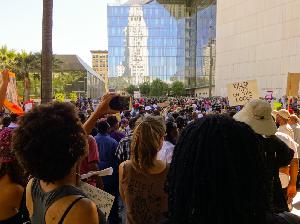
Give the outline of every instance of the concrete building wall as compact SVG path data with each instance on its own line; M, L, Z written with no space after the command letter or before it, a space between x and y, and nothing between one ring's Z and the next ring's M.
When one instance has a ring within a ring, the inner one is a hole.
M273 91L273 95L278 96L285 95L286 90L287 76L288 72L300 73L300 0L217 0L217 17L216 78L216 95L227 95L226 88L226 84L238 81L257 79L261 97L265 95L267 91Z

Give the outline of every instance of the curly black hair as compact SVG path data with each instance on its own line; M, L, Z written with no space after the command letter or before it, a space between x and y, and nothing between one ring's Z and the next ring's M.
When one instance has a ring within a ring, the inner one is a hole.
M49 183L62 179L69 174L76 162L86 154L87 146L87 136L83 128L73 105L69 103L56 103L58 102L47 105L42 105L35 108L19 119L19 126L15 131L13 138L13 148L15 151L17 158L29 174L39 179Z
M264 218L266 210L266 193L264 169L263 159L259 149L259 143L256 135L252 129L244 123L238 122L227 116L213 115L201 119L187 126L180 137L174 151L173 157L166 183L166 190L169 195L169 221L173 224L194 224L198 223L221 224L231 224L236 223L243 224L264 223Z
M8 163L0 163L0 180L3 176L8 175L12 182L20 185L24 187L26 186L26 181L27 181L25 173L23 169L18 162L18 161L15 160L15 161Z

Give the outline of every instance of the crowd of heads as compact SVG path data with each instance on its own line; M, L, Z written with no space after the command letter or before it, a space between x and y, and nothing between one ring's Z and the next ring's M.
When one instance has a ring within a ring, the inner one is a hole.
M206 223L210 220L219 220L212 223L223 223L223 220L230 220L230 223L263 223L267 209L266 196L268 194L265 182L263 159L258 146L257 134L269 136L275 134L276 130L275 122L271 122L272 117L279 125L290 123L299 123L298 116L290 114L288 110L271 111L270 103L261 100L253 101L244 108L231 108L225 98L218 97L207 99L180 98L160 99L142 99L133 101L131 110L122 111L119 115L108 115L98 120L94 128L95 134L107 135L114 131L119 131L126 135L132 133L131 147L131 159L134 166L140 171L145 173L153 167L158 152L162 147L164 140L172 143L175 147L164 190L168 193L168 215L171 223ZM7 173L14 182L25 185L25 172L48 183L53 183L64 178L72 170L76 169L76 164L87 155L87 137L82 125L94 111L94 106L90 100L78 101L75 105L68 103L54 103L46 106L42 105L34 108L23 116L18 118L14 115L3 117L2 122L3 130L18 120L18 127L6 133L1 130L0 143L0 178ZM214 211L218 211L217 218Z

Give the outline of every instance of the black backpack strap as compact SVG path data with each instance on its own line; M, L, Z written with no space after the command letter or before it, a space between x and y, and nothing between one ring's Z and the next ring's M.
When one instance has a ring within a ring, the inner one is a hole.
M74 205L79 201L84 198L86 197L82 196L77 198L68 206L68 207L65 211L63 215L58 223L59 224L63 224L63 222L66 217Z

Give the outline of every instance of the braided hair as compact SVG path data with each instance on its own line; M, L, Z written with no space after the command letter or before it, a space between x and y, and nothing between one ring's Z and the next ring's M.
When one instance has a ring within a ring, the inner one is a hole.
M263 163L259 150L257 137L251 128L244 123L238 122L227 116L215 115L210 115L188 125L181 135L175 148L171 165L166 184L166 190L169 195L169 219L171 224L192 224L196 223L211 224L236 223L243 224L264 223L265 209L266 208L264 195L266 195L264 184Z

